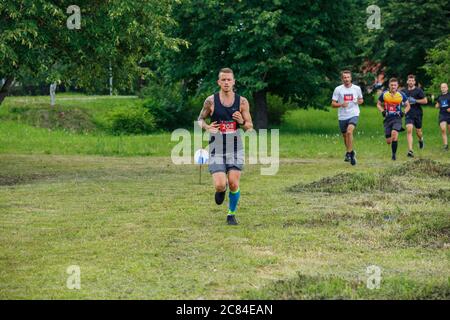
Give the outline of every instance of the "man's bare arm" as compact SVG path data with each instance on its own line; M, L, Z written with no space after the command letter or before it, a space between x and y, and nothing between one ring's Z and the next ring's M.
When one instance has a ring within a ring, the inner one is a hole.
M377 101L377 107L380 112L383 112L384 110L384 109L381 102L379 101Z
M424 105L428 103L428 101L427 97L425 97L421 99L416 99L416 102L420 104Z
M243 97L241 97L240 106L240 112L235 112L233 115L233 119L237 121L242 127L245 131L252 130L253 128L253 124L250 112L250 107L249 103L247 99Z
M345 102L341 104L342 103L337 102L339 101L332 100L331 104L333 108L336 108L347 107L348 103Z
M208 125L205 120L206 119L211 115L213 106L213 101L212 96L209 96L204 102L203 107L201 111L197 120L198 125L202 128L206 130L207 130L209 126Z
M410 103L408 102L410 101L406 101L405 114L409 112L411 107Z

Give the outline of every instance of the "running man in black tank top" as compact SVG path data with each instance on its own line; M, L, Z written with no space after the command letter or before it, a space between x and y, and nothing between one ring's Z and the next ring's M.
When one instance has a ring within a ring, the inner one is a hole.
M205 100L203 108L198 119L198 124L204 129L210 132L210 148L209 170L212 175L215 188L215 200L218 205L222 204L225 198L227 186L228 185L230 189L229 196L229 206L227 218L227 223L231 225L236 225L235 213L240 196L239 182L244 158L241 138L238 129L241 128L246 131L254 129L249 109L249 104L246 98L240 96L234 93L233 89L235 82L233 71L227 68L223 68L219 73L218 84L221 90L217 93L210 96ZM208 125L205 121L209 116L212 122Z

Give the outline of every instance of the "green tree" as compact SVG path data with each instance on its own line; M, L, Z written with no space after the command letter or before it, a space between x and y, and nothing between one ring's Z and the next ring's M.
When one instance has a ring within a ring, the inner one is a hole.
M160 49L176 49L182 41L166 36L166 30L175 22L169 17L173 1L147 0L136 1L126 0L99 0L95 1L81 0L76 2L81 10L81 29L68 30L66 23L69 15L66 11L73 1L61 1L57 2L45 0L2 0L0 6L0 78L7 79L0 91L0 103L3 101L13 81L26 75L38 77L47 74L54 75L53 66L70 65L63 74L58 74L58 77L73 81L80 87L92 87L102 79L106 88L109 63L113 66L116 85L130 86L136 74L143 72L139 65L146 56L153 55ZM58 67L58 71L64 70Z
M432 93L439 94L440 92L440 84L444 82L449 84L450 80L450 39L447 39L440 42L436 47L429 50L426 59L427 63L425 64L424 69L428 75L431 79L431 83L429 89Z
M245 1L203 0L189 0L182 3L174 8L174 16L179 26L173 36L188 40L190 47L182 50L177 55L168 58L168 67L171 79L182 80L191 92L214 90L219 69L226 66L234 69L238 81L237 85L239 90L250 94L254 101L253 112L255 117L254 122L257 128L268 128L267 93L274 93L286 99L291 97L302 106L311 105L324 90L330 88L331 80L338 78L338 72L342 67L352 65L352 51L357 43L354 37L355 14L356 6L353 0L334 1L252 0Z
M395 76L401 79L406 79L407 75L412 73L417 75L418 81L427 86L430 80L422 67L425 63L425 59L427 51L441 41L449 37L450 33L450 0L407 0L405 1L365 1L380 5L381 11L381 29L369 31L364 37L365 56L381 62L386 68L386 72L391 76Z

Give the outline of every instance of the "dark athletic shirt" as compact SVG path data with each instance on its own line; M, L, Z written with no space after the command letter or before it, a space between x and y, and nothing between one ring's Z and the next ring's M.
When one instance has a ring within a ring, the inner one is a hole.
M417 100L425 98L425 95L422 89L418 87L416 87L412 90L408 90L407 88L401 91L408 97L411 97ZM421 105L422 104L416 103L411 105L410 113L412 110L412 113L417 113L422 114L423 112Z
M217 122L220 126L219 130L220 132L216 134L211 134L210 143L210 148L214 146L212 154L225 154L236 153L238 149L242 149L242 141L238 130L240 125L232 118L233 113L240 110L240 96L236 93L233 105L229 107L223 106L220 100L219 92L214 95L214 110L211 118L211 122ZM215 144L222 144L222 148ZM222 153L217 151L222 150Z
M214 110L211 119L212 122L217 121L221 126L220 131L223 133L235 131L237 130L239 126L236 121L232 117L233 113L240 110L240 97L237 93L235 96L234 102L232 106L228 107L223 106L220 100L219 92L214 95Z
M440 108L440 113L443 114L450 115L450 112L447 111L448 108L450 108L450 93L448 93L444 95L440 95L437 99L438 104L439 103Z

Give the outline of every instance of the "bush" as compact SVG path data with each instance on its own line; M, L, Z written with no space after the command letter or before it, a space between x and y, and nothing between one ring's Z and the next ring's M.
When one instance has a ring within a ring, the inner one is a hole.
M277 125L281 124L282 118L285 113L289 110L297 109L297 105L289 99L288 101L284 102L282 98L276 95L269 94L267 95L268 115L268 120L271 125Z
M449 74L450 46L450 39L439 42L436 46L428 51L426 59L427 63L422 67L426 72L428 76L432 79L431 83L432 83L428 90L435 94L440 95L440 84L444 82L448 83L450 81Z
M140 96L146 99L143 106L153 115L157 128L165 130L173 130L180 127L192 129L192 124L199 114L203 101L200 101L199 97L187 98L183 96L183 88L181 84L176 84L167 86L156 84L152 84L141 91Z
M134 108L121 109L115 110L108 115L108 121L110 125L110 129L112 133L117 135L124 134L145 134L149 133L154 132L156 127L153 115L151 114L145 109L141 107L132 107Z

